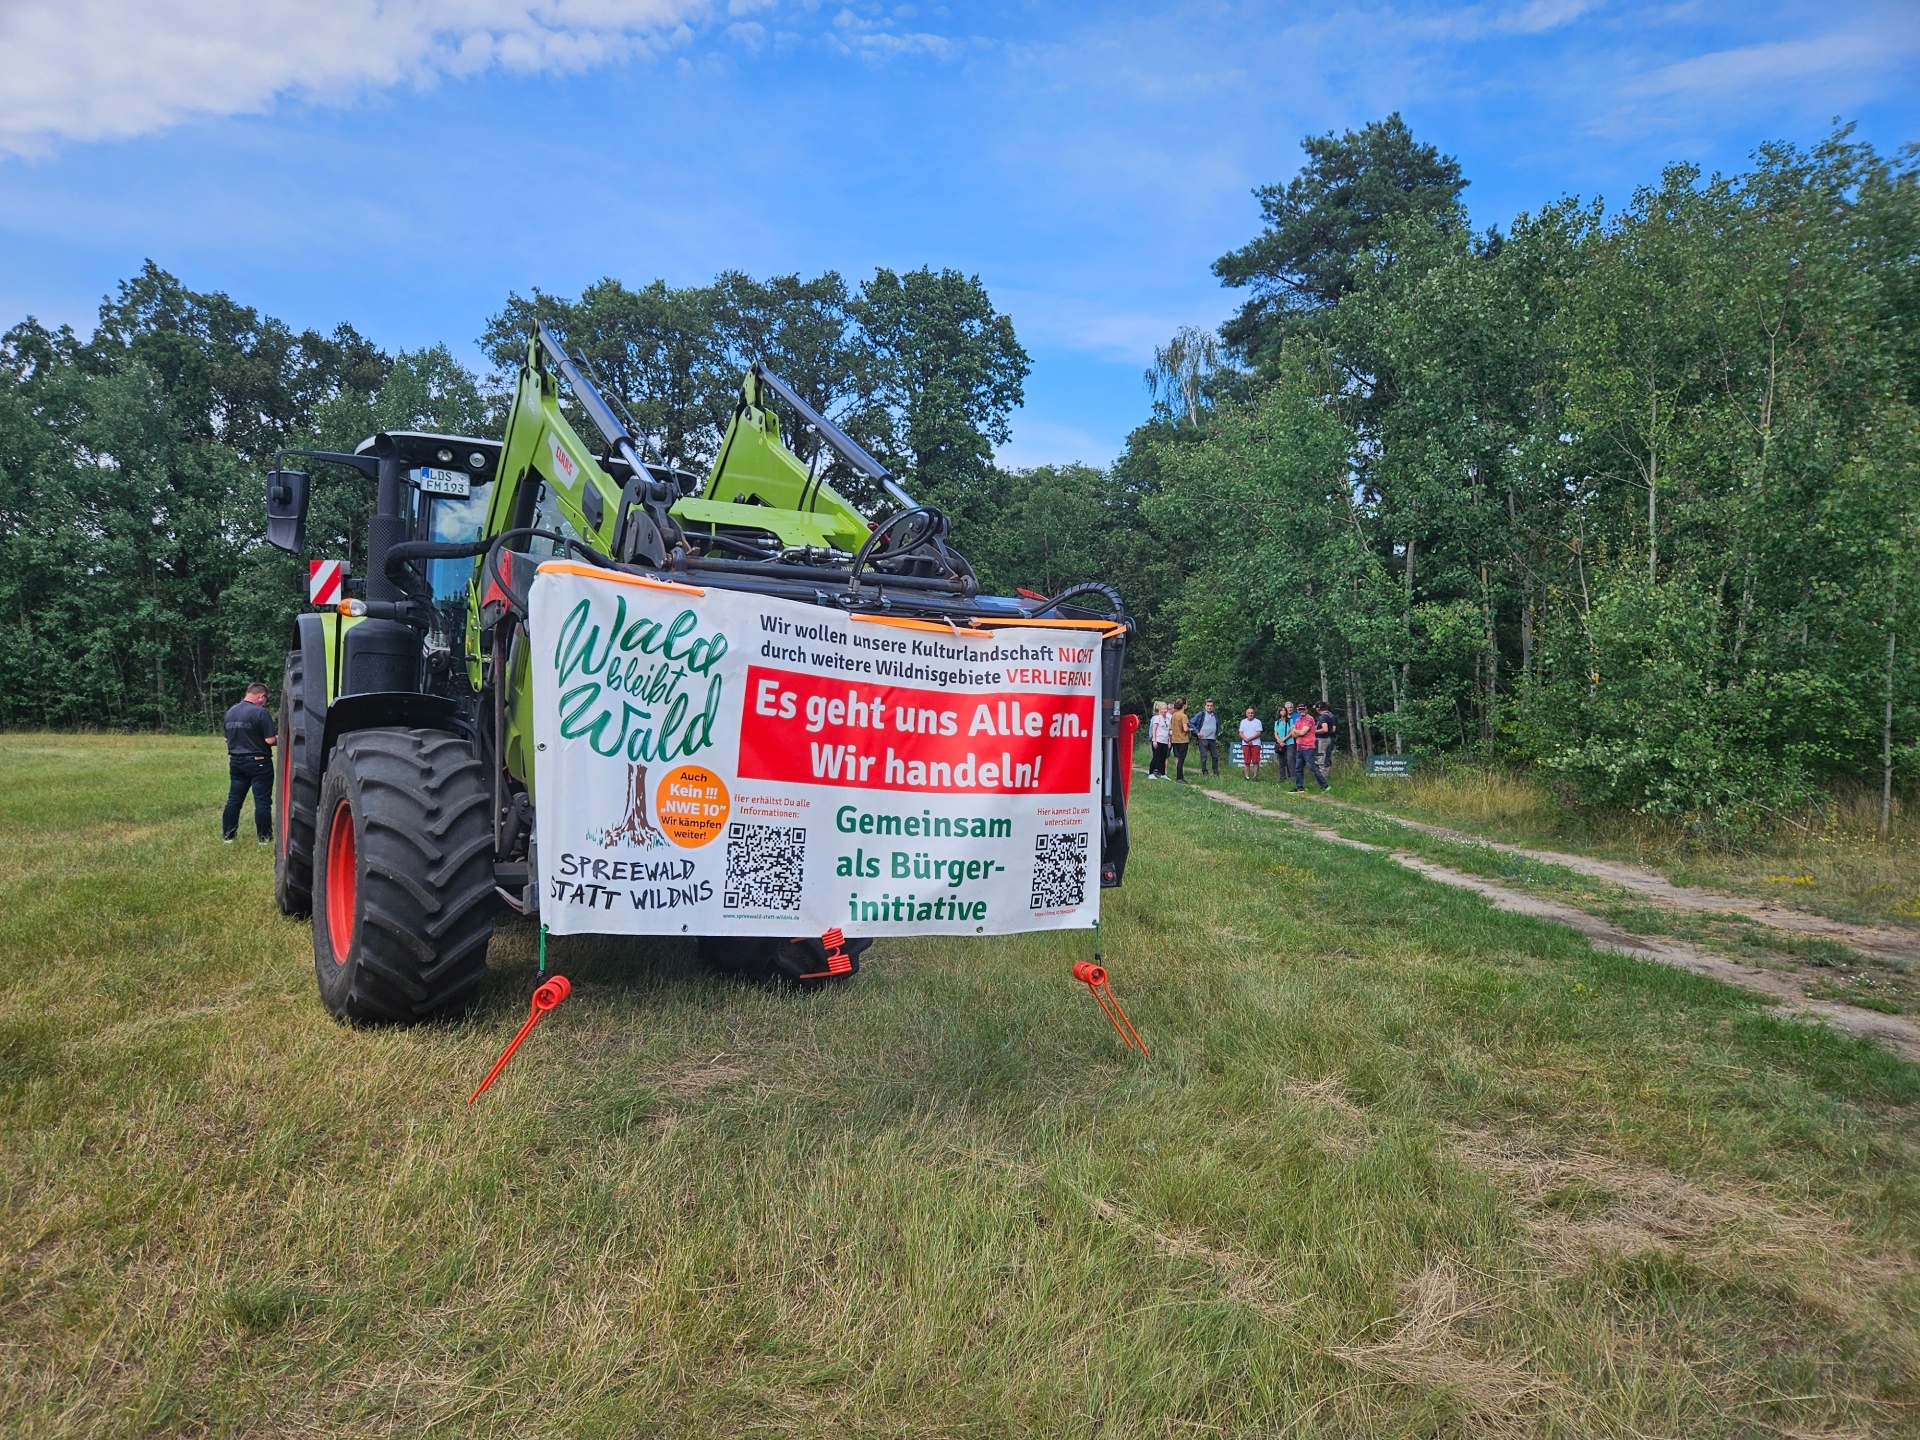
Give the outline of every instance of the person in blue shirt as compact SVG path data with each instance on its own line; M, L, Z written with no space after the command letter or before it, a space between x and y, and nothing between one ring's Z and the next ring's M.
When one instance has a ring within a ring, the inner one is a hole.
M1217 713L1214 700L1209 699L1204 702L1204 710L1195 720L1193 728L1194 737L1198 741L1201 763L1201 773L1205 776L1211 763L1211 772L1216 776L1220 773L1218 748L1221 716Z

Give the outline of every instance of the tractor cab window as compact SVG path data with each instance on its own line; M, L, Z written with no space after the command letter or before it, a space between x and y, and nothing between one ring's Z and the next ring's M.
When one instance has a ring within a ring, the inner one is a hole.
M492 493L490 484L475 484L467 497L434 496L430 503L427 538L437 542L465 543L478 540L483 532ZM475 572L475 559L438 559L427 563L428 579L436 609L445 617L452 616L448 627L456 634L464 629L469 584Z
M543 480L540 485L531 523L534 527L554 531L574 539L580 538L562 511L551 488ZM555 542L544 537L534 537L528 542L527 553L543 557L551 557L559 554L562 548Z

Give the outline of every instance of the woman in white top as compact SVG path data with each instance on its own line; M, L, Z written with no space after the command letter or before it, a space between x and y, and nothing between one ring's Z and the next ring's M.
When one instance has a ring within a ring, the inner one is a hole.
M1156 778L1165 779L1171 743L1171 721L1166 702L1155 701L1149 727L1152 756L1148 773L1148 779Z
M1241 743L1243 776L1250 781L1257 781L1261 756L1261 742L1264 726L1257 717L1255 709L1249 706L1239 728Z

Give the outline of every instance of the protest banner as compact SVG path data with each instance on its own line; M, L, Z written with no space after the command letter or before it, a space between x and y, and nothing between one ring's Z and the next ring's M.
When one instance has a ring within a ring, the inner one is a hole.
M848 935L983 934L1090 927L1098 921L1100 848L1099 706L1101 622L1038 621L974 627L864 614L743 593L661 582L553 560L541 566L531 592L536 832L542 919L552 933L806 936L837 928Z

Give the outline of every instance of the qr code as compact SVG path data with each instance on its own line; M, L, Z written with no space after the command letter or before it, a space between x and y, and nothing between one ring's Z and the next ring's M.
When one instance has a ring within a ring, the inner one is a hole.
M1089 835L1087 831L1041 833L1036 839L1031 906L1034 910L1067 908L1083 904L1085 900Z
M728 827L723 907L729 910L767 910L796 912L800 909L806 845L805 827L785 827L732 822Z

